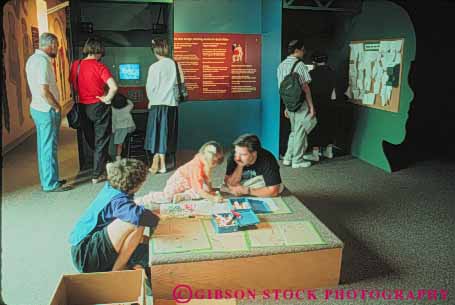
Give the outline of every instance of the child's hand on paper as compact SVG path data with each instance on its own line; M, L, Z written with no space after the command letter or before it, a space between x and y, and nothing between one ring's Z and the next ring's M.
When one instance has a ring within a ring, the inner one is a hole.
M212 196L212 201L216 203L220 203L224 201L224 199L218 191L216 194L217 195Z

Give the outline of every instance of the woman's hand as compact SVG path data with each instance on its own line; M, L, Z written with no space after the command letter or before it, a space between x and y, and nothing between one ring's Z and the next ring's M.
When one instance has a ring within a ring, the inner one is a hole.
M111 99L106 95L102 96L96 96L96 98L100 100L102 102L106 104L111 104Z

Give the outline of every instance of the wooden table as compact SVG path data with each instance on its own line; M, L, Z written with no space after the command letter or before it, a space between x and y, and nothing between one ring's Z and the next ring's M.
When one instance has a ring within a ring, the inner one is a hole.
M289 212L280 214L259 214L261 222L255 230L213 235L210 220L198 219L169 219L161 222L152 237L150 245L150 261L154 299L173 299L173 290L179 284L190 285L193 291L198 289L209 290L218 289L245 290L249 289L260 293L265 289L301 289L335 287L339 284L343 243L293 195L286 190L281 198L289 208ZM166 242L183 246L176 252L164 253ZM297 240L301 234L291 231L295 228L308 235L309 240ZM193 250L184 249L189 239L200 248ZM284 242L280 240L272 241L270 239L283 237ZM245 244L236 242L242 238L246 239ZM312 226L321 240L311 231ZM204 233L209 243L203 240ZM276 247L273 243L283 243ZM224 244L228 249L219 247Z

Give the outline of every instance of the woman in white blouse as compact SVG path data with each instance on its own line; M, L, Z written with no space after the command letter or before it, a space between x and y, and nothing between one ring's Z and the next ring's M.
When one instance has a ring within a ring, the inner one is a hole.
M174 91L174 87L177 82L177 71L175 61L169 57L169 46L167 40L161 39L152 40L152 50L158 60L150 66L148 73L146 84L146 91L149 102L148 107L148 116L144 148L154 154L152 165L149 171L153 174L158 173L166 173L166 168L165 157L166 153L175 153L177 144L178 120L178 105ZM178 65L179 71L183 82L183 74L180 66Z

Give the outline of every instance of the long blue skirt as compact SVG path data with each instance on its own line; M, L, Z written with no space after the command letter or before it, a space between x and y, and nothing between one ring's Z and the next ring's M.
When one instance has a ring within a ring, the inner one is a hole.
M152 153L166 154L167 153L175 153L177 148L178 126L178 106L171 106L159 105L157 106L152 106L148 111L148 115L144 148Z

